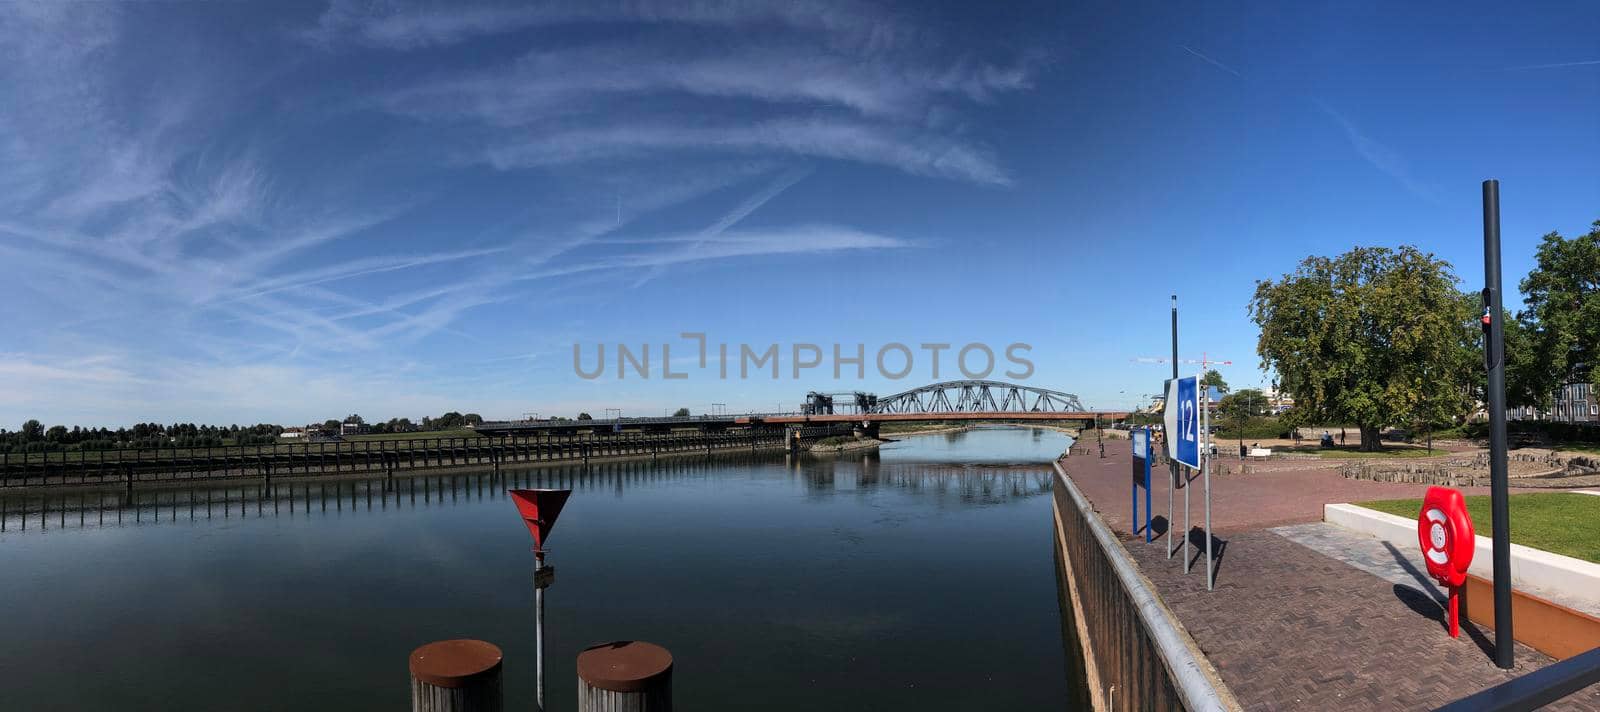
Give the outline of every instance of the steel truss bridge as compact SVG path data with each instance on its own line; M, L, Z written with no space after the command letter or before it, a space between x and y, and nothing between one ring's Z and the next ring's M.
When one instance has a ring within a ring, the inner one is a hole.
M958 380L932 384L877 399L870 413L1006 413L1029 412L1080 413L1086 411L1076 395L1059 391L989 380Z
M778 426L851 422L863 425L891 421L951 421L974 420L1081 421L1085 423L1126 419L1127 412L1088 412L1075 394L1055 390L991 380L957 380L931 384L883 397L863 392L835 393L811 392L800 412L577 420L542 420L485 422L475 428L483 434L502 435L541 431L659 431L693 428L716 430L731 427Z

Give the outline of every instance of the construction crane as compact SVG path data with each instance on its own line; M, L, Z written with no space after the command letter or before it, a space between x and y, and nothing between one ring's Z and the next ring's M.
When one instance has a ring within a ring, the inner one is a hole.
M1230 366L1234 363L1230 360L1218 360L1210 359L1206 353L1202 351L1202 358L1197 360L1195 359L1179 359L1177 362L1181 364L1196 364L1201 366L1203 371L1214 365L1219 365ZM1173 359L1160 357L1137 357L1129 360L1132 362L1158 364L1171 364Z

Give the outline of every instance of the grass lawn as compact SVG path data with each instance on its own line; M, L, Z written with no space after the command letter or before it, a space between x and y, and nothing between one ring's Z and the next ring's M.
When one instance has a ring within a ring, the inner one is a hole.
M1425 447L1388 447L1375 452L1364 452L1353 446L1324 449L1314 445L1297 448L1274 448L1274 452L1283 452L1299 454L1315 454L1320 457L1337 459L1344 458L1352 459L1367 458L1418 458L1450 454L1443 449L1435 448L1431 452Z
M1600 496L1556 492L1519 494L1510 496L1511 536L1513 542L1554 553L1600 563ZM1421 510L1421 499L1404 499L1357 502L1361 506L1414 520ZM1486 495L1465 497L1476 534L1490 536L1490 498Z
M1580 443L1559 443L1551 446L1553 449L1565 452L1581 452L1591 454L1600 454L1600 444Z

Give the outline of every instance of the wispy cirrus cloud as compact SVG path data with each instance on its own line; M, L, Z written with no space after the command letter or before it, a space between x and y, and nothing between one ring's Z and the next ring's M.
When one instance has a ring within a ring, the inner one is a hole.
M633 43L621 46L596 46L537 52L520 58L507 67L477 73L440 77L392 92L382 100L387 110L423 118L470 118L498 126L523 126L556 117L587 113L603 106L612 96L680 93L707 98L741 98L764 102L834 106L869 116L920 119L930 104L945 97L985 103L1000 94L1031 89L1032 61L1004 65L967 61L940 67L883 59L867 60L804 44L724 46L703 54Z
M796 30L822 33L834 45L865 52L881 51L923 41L923 32L874 6L858 3L805 0L771 3L707 0L676 2L669 0L559 0L536 4L495 4L465 3L440 6L415 3L373 3L360 0L333 0L312 27L296 32L301 39L325 47L335 47L346 41L401 51L457 44L478 37L501 35L542 27L582 24L674 24L720 27L776 26Z
M894 168L914 175L960 179L998 186L1011 185L1012 179L990 151L934 134L902 130L844 119L819 117L779 119L748 125L696 126L662 124L622 126L537 134L507 140L487 148L483 157L492 167L507 169L547 166L611 159L627 159L673 151L701 151L770 154L845 160Z
M316 17L280 15L294 32L235 44L226 32L178 32L185 6L126 4L0 4L0 296L27 305L0 382L26 402L4 404L12 414L43 407L78 412L96 402L131 419L182 417L172 409L219 396L291 410L289 381L318 382L318 369L361 370L372 384L417 369L439 347L492 341L468 316L512 303L537 312L573 290L637 289L677 269L772 256L901 250L919 243L844 226L750 219L794 200L808 199L805 177L824 164L1002 188L1016 180L966 117L1033 88L1043 57L993 44L987 51L958 49L904 12L841 0L780 3L615 1L439 5L334 1ZM171 370L202 379L278 383L277 389L247 389L169 378ZM75 360L81 353L116 353L92 364Z
M1506 71L1536 70L1600 65L1600 59L1595 60L1589 60L1565 62L1508 67Z

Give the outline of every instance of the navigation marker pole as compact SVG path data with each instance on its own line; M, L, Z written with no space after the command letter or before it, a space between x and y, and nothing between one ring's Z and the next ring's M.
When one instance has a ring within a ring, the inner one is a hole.
M544 712L544 589L554 584L555 567L544 565L545 551L543 545L572 490L532 489L528 490L508 490L514 501L534 541L535 564L534 569L535 597L535 654L537 711Z

